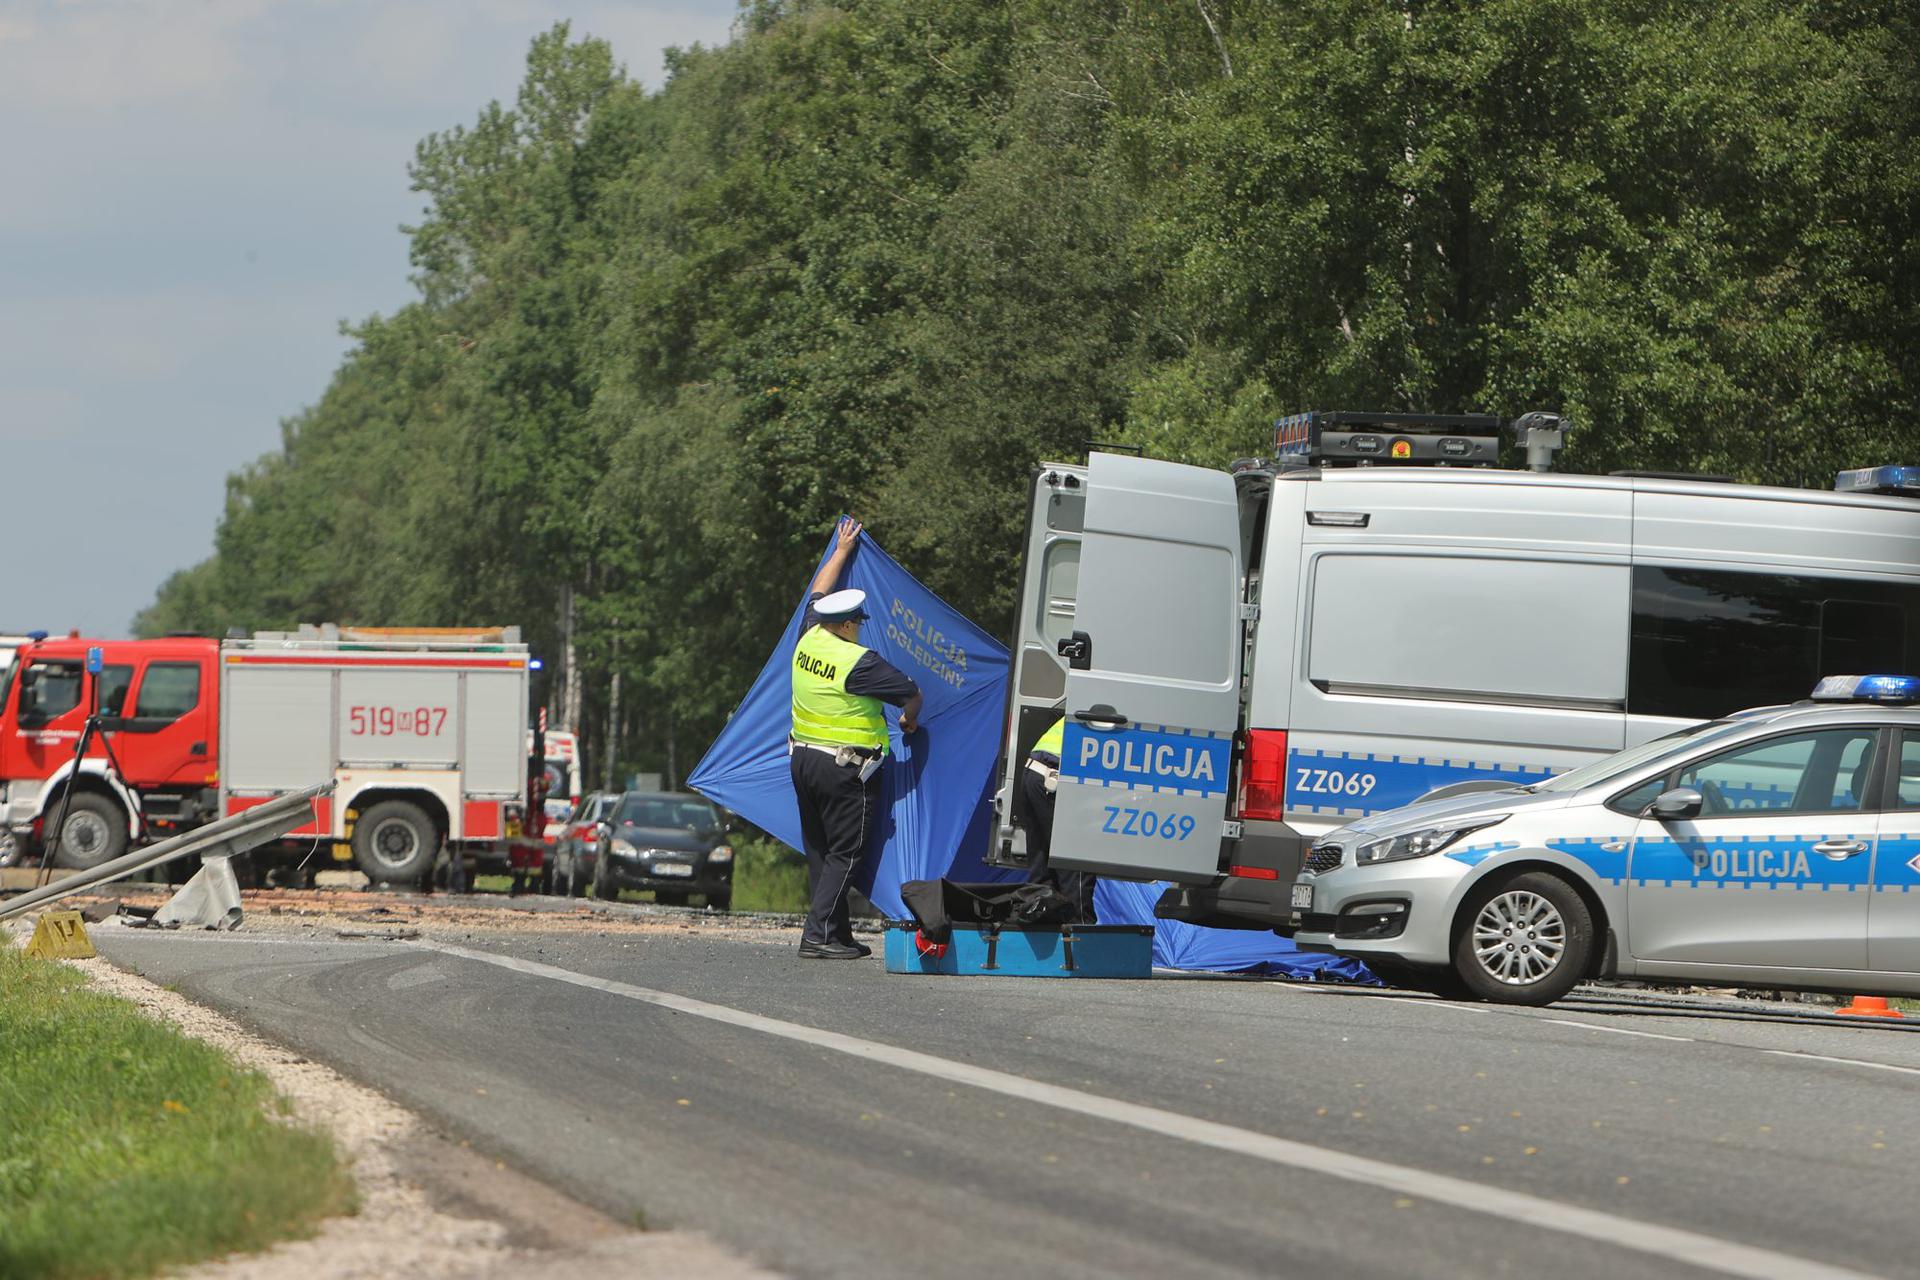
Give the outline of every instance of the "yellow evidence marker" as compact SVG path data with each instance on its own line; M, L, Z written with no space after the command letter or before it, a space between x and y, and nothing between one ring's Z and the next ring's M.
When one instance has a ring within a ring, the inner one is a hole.
M25 950L26 955L44 959L82 959L95 957L96 953L84 927L84 923L78 910L43 912L38 918L33 934Z

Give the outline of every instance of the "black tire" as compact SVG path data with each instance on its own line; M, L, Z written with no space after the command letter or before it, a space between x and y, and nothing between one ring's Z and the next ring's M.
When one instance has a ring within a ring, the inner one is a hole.
M127 814L116 801L93 792L77 791L69 799L55 850L55 865L62 868L85 869L96 867L124 853L128 845Z
M686 906L689 899L689 892L676 890L656 890L655 895L656 904L671 906Z
M731 911L732 894L730 889L707 895L707 904L709 908L720 911Z
M420 807L405 800L389 800L378 803L359 815L355 822L351 845L357 866L373 884L416 882L428 874L438 853L440 839L437 827Z
M1528 872L1486 884L1469 896L1455 922L1454 967L1462 982L1479 998L1504 1004L1547 1005L1564 997L1587 972L1594 948L1594 926L1587 905L1569 882L1548 872Z

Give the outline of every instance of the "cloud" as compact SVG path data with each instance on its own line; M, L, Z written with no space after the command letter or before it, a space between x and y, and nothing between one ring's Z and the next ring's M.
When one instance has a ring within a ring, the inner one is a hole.
M219 103L258 83L261 69L245 56L243 33L268 7L264 0L207 0L191 5L152 0L75 0L52 8L0 21L0 108L37 115L100 116L135 108L152 109L182 102Z
M7 127L0 216L0 475L62 477L62 483L5 486L4 504L17 529L68 528L75 491L98 497L70 534L88 573L8 577L9 607L46 624L117 632L169 571L207 554L226 474L278 445L280 421L320 398L347 345L335 326L410 301L406 242L396 228L419 214L405 168L424 135L471 122L490 99L514 99L533 37L568 18L574 35L606 37L632 76L657 87L666 46L724 42L738 9L728 0L0 0L0 115Z

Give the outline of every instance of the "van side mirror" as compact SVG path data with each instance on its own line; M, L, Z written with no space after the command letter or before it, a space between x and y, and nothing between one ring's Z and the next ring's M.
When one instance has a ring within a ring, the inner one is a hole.
M1661 821L1685 820L1695 818L1701 813L1704 802L1701 791L1693 788L1675 788L1662 793L1649 805L1645 816Z

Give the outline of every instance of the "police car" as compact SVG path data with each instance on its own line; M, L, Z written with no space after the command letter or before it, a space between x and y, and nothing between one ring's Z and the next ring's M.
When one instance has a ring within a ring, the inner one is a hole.
M1426 800L1342 826L1314 844L1292 895L1304 918L1297 945L1361 958L1391 983L1507 1003L1547 1005L1587 978L1614 977L1829 991L1920 994L1920 676L1847 676L1822 679L1808 702L1753 710L1691 726L1541 782Z

